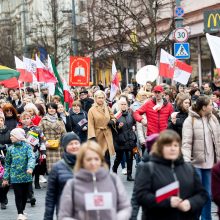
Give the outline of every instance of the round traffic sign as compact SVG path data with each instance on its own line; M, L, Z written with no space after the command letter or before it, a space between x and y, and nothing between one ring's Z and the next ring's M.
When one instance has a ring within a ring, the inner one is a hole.
M184 14L184 9L181 7L179 6L175 8L175 13L177 17L182 17Z
M177 42L181 42L179 43L185 42L187 41L189 36L188 35L188 31L184 28L178 28L174 30L174 35L173 33L174 40Z

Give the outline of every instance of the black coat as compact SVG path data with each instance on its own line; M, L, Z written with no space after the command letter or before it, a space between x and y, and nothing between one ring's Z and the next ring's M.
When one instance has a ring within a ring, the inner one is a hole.
M48 185L46 197L45 211L44 216L44 220L53 220L54 210L56 206L56 213L58 213L59 207L59 201L64 187L67 181L68 180L72 178L73 178L73 166L69 166L66 164L61 160L59 161L53 165L52 169L49 175L48 181Z
M92 106L94 102L94 100L90 98L84 98L86 99L81 99L80 101L82 105L82 109L88 113L89 110Z
M192 165L185 163L182 158L175 161L166 160L160 157L154 156L150 156L150 162L151 160L154 168L150 167L150 163L144 163L142 167L138 171L139 173L136 177L135 184L135 188L137 200L142 207L143 211L143 220L147 219L148 220L195 220L200 213L202 208L208 199L208 195L205 189L204 189L196 172ZM159 203L156 202L155 196L156 190L157 190L175 181L174 172L180 184L180 198L184 200L187 199L190 201L191 206L191 210L185 213L180 211L176 208L172 208L170 203L170 199L167 199Z
M114 145L116 151L119 150L132 150L137 144L136 145L137 140L135 132L134 132L132 127L135 125L135 121L132 116L131 112L127 111L125 112L123 112L121 117L119 117L116 124L116 128L117 132L115 133L114 131L113 135ZM123 127L119 128L118 127L119 123L123 122Z
M77 134L80 138L81 142L83 142L87 141L87 130L83 131L82 129L85 127L89 128L88 127L88 117L86 112L82 110L81 109L79 114L74 113L71 109L70 111L70 116L72 127L72 131ZM84 119L86 119L87 122L82 124L82 125L78 123Z
M168 129L171 129L177 132L180 136L182 139L182 130L183 124L185 120L188 116L188 113L187 112L183 112L181 111L177 114L176 119L176 124L173 124L170 118L169 121Z
M5 124L10 131L17 127L18 122L16 118L12 117L5 117Z
M72 130L72 126L71 122L70 115L65 116L66 118L66 123L58 113L58 116L63 122L65 126L65 128L67 132L71 132Z

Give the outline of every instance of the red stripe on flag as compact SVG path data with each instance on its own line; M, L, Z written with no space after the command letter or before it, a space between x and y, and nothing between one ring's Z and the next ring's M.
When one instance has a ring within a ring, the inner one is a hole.
M156 198L156 202L159 203L166 199L171 197L172 196L177 196L179 192L179 189L177 188L175 189L174 189L157 197Z
M192 66L189 65L185 63L178 60L176 60L176 67L178 67L178 68L191 74L192 72Z
M165 63L160 63L159 71L159 75L164 77L167 78L173 78L174 72L174 68L172 68L169 64Z

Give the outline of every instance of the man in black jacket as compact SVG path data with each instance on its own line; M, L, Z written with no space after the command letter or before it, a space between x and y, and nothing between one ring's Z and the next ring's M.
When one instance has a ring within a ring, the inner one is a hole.
M94 100L88 97L88 91L84 90L85 91L81 91L80 94L80 101L82 105L82 109L88 113L89 110L92 106L94 102Z

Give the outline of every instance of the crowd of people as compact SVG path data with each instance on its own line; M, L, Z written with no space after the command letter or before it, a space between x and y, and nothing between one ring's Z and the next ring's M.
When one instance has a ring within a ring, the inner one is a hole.
M16 208L18 213L17 220L25 220L29 218L25 212L26 202L35 207L36 201L35 195L41 188L41 182L47 182L47 189L44 216L44 220L53 220L55 215L58 220L83 220L88 219L105 220L137 220L140 207L143 220L200 220L212 220L211 208L214 201L218 207L218 214L220 218L220 80L215 80L212 84L204 83L200 89L196 81L187 86L181 85L171 86L165 83L158 85L148 82L143 86L136 88L130 84L124 89L118 91L112 102L110 98L110 89L100 84L91 88L75 88L71 90L74 100L71 106L65 106L58 95L50 96L48 86L44 85L40 88L40 92L36 89L28 86L25 90L7 89L2 89L0 96L0 202L2 211L7 208L8 199L7 195L10 188L14 191ZM119 165L122 169L122 174L127 175L127 181L134 182L134 186L131 201L128 199L127 193L118 173Z

